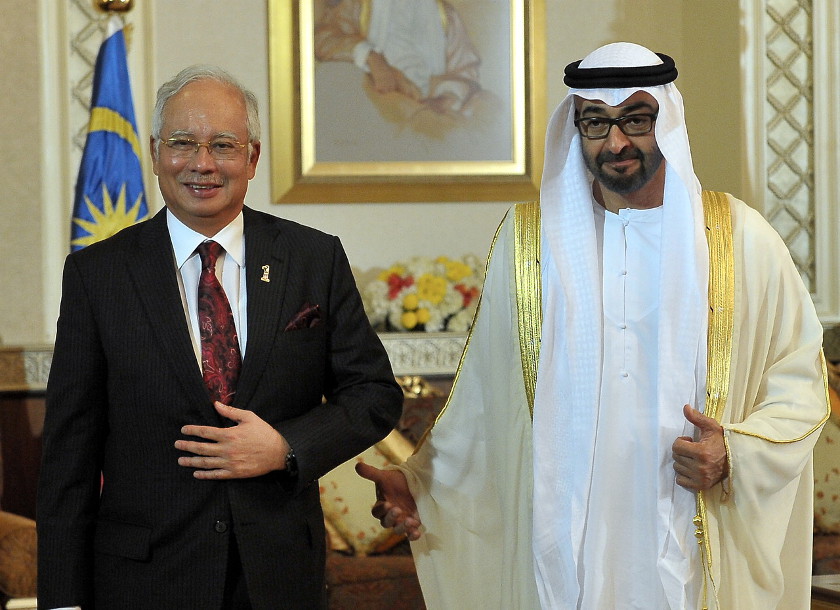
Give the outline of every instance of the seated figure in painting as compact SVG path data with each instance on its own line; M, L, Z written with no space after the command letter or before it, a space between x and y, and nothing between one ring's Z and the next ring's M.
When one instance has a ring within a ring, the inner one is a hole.
M341 61L353 63L368 74L365 84L366 92L387 119L407 118L427 111L453 118L471 116L483 96L479 78L480 57L470 39L463 21L453 6L444 0L323 0L315 26L315 58L320 61Z

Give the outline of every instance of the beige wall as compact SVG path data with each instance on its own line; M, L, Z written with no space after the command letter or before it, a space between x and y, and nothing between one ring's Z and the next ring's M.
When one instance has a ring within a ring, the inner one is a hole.
M0 132L7 142L0 156L0 343L11 344L41 341L43 334L42 307L44 288L42 277L43 264L41 242L42 216L40 191L41 175L49 176L49 170L40 166L39 63L38 17L32 3L0 0L0 13L3 17L0 27L0 55L3 66L0 74Z
M263 112L263 157L248 195L249 205L340 235L353 265L361 269L384 265L407 256L485 254L497 224L511 202L468 202L360 204L271 204L269 182L267 25L266 0L136 0L132 18L143 22L146 32L144 64L148 74L141 82L132 74L141 140L147 135L149 108L140 107L139 100L152 100L156 86L188 63L212 62L231 70L258 95ZM739 16L732 0L705 0L701 3L666 0L591 0L585 3L566 0L545 0L546 59L547 71L544 77L548 113L565 96L562 67L603 43L627 39L674 56L681 74L677 83L684 95L697 173L707 186L738 192L741 182L741 149L737 135L740 123L739 72ZM39 193L42 174L49 181L51 169L39 166L39 22L31 4L0 0L0 38L3 42L4 68L0 73L0 86L15 94L0 97L0 119L16 144L0 166L3 190L0 206L3 238L0 242L0 276L4 297L0 302L0 339L5 345L39 343L52 339L53 314L58 299L61 256L40 254L44 226L58 226L65 234L72 195L69 191L58 219L53 205L50 218L43 215ZM161 206L154 182L146 185L155 210ZM221 32L227 37L224 47L216 43Z
M683 2L682 53L677 64L686 78L677 80L684 100L696 174L705 188L730 192L736 196L746 198L743 175L746 170L743 147L742 95L739 84L741 71L740 61L741 47L739 3L728 0L705 0L701 2Z

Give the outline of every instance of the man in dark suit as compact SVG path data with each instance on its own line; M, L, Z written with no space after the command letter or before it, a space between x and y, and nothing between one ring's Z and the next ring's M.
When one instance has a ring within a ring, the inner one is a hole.
M167 208L155 217L69 256L65 265L62 301L48 391L38 503L39 563L38 591L40 607L222 609L323 608L325 537L317 478L387 435L400 415L402 397L381 344L369 325L344 252L338 238L244 207L248 181L254 176L260 149L256 99L217 67L197 66L185 70L159 89L150 144L154 170ZM224 305L222 318L201 308L208 298ZM214 268L196 249L220 249ZM226 343L222 355L213 355L212 336ZM224 287L206 298L199 283Z

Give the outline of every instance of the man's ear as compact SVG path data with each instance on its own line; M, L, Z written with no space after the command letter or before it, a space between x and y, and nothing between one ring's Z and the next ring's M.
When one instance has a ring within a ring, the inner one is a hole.
M261 144L259 140L250 144L251 150L248 162L249 166L250 166L249 179L251 179L255 176L257 163L260 156L261 148Z
M154 174L158 176L158 168L157 168L159 152L159 146L157 145L158 141L152 136L150 136L149 141L149 150Z

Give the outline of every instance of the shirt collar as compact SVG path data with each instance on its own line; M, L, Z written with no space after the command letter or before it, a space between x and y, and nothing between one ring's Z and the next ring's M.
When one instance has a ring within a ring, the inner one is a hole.
M632 222L660 223L662 221L663 209L662 205L652 208L641 209L633 208L621 208L618 213L614 213L606 209L593 198L593 209L597 217L605 218L608 217L615 217Z
M175 256L177 266L179 270L183 265L194 253L198 245L209 239L217 242L223 247L225 251L240 267L244 267L244 218L241 212L226 226L215 235L209 238L189 228L179 220L167 208L167 225Z

